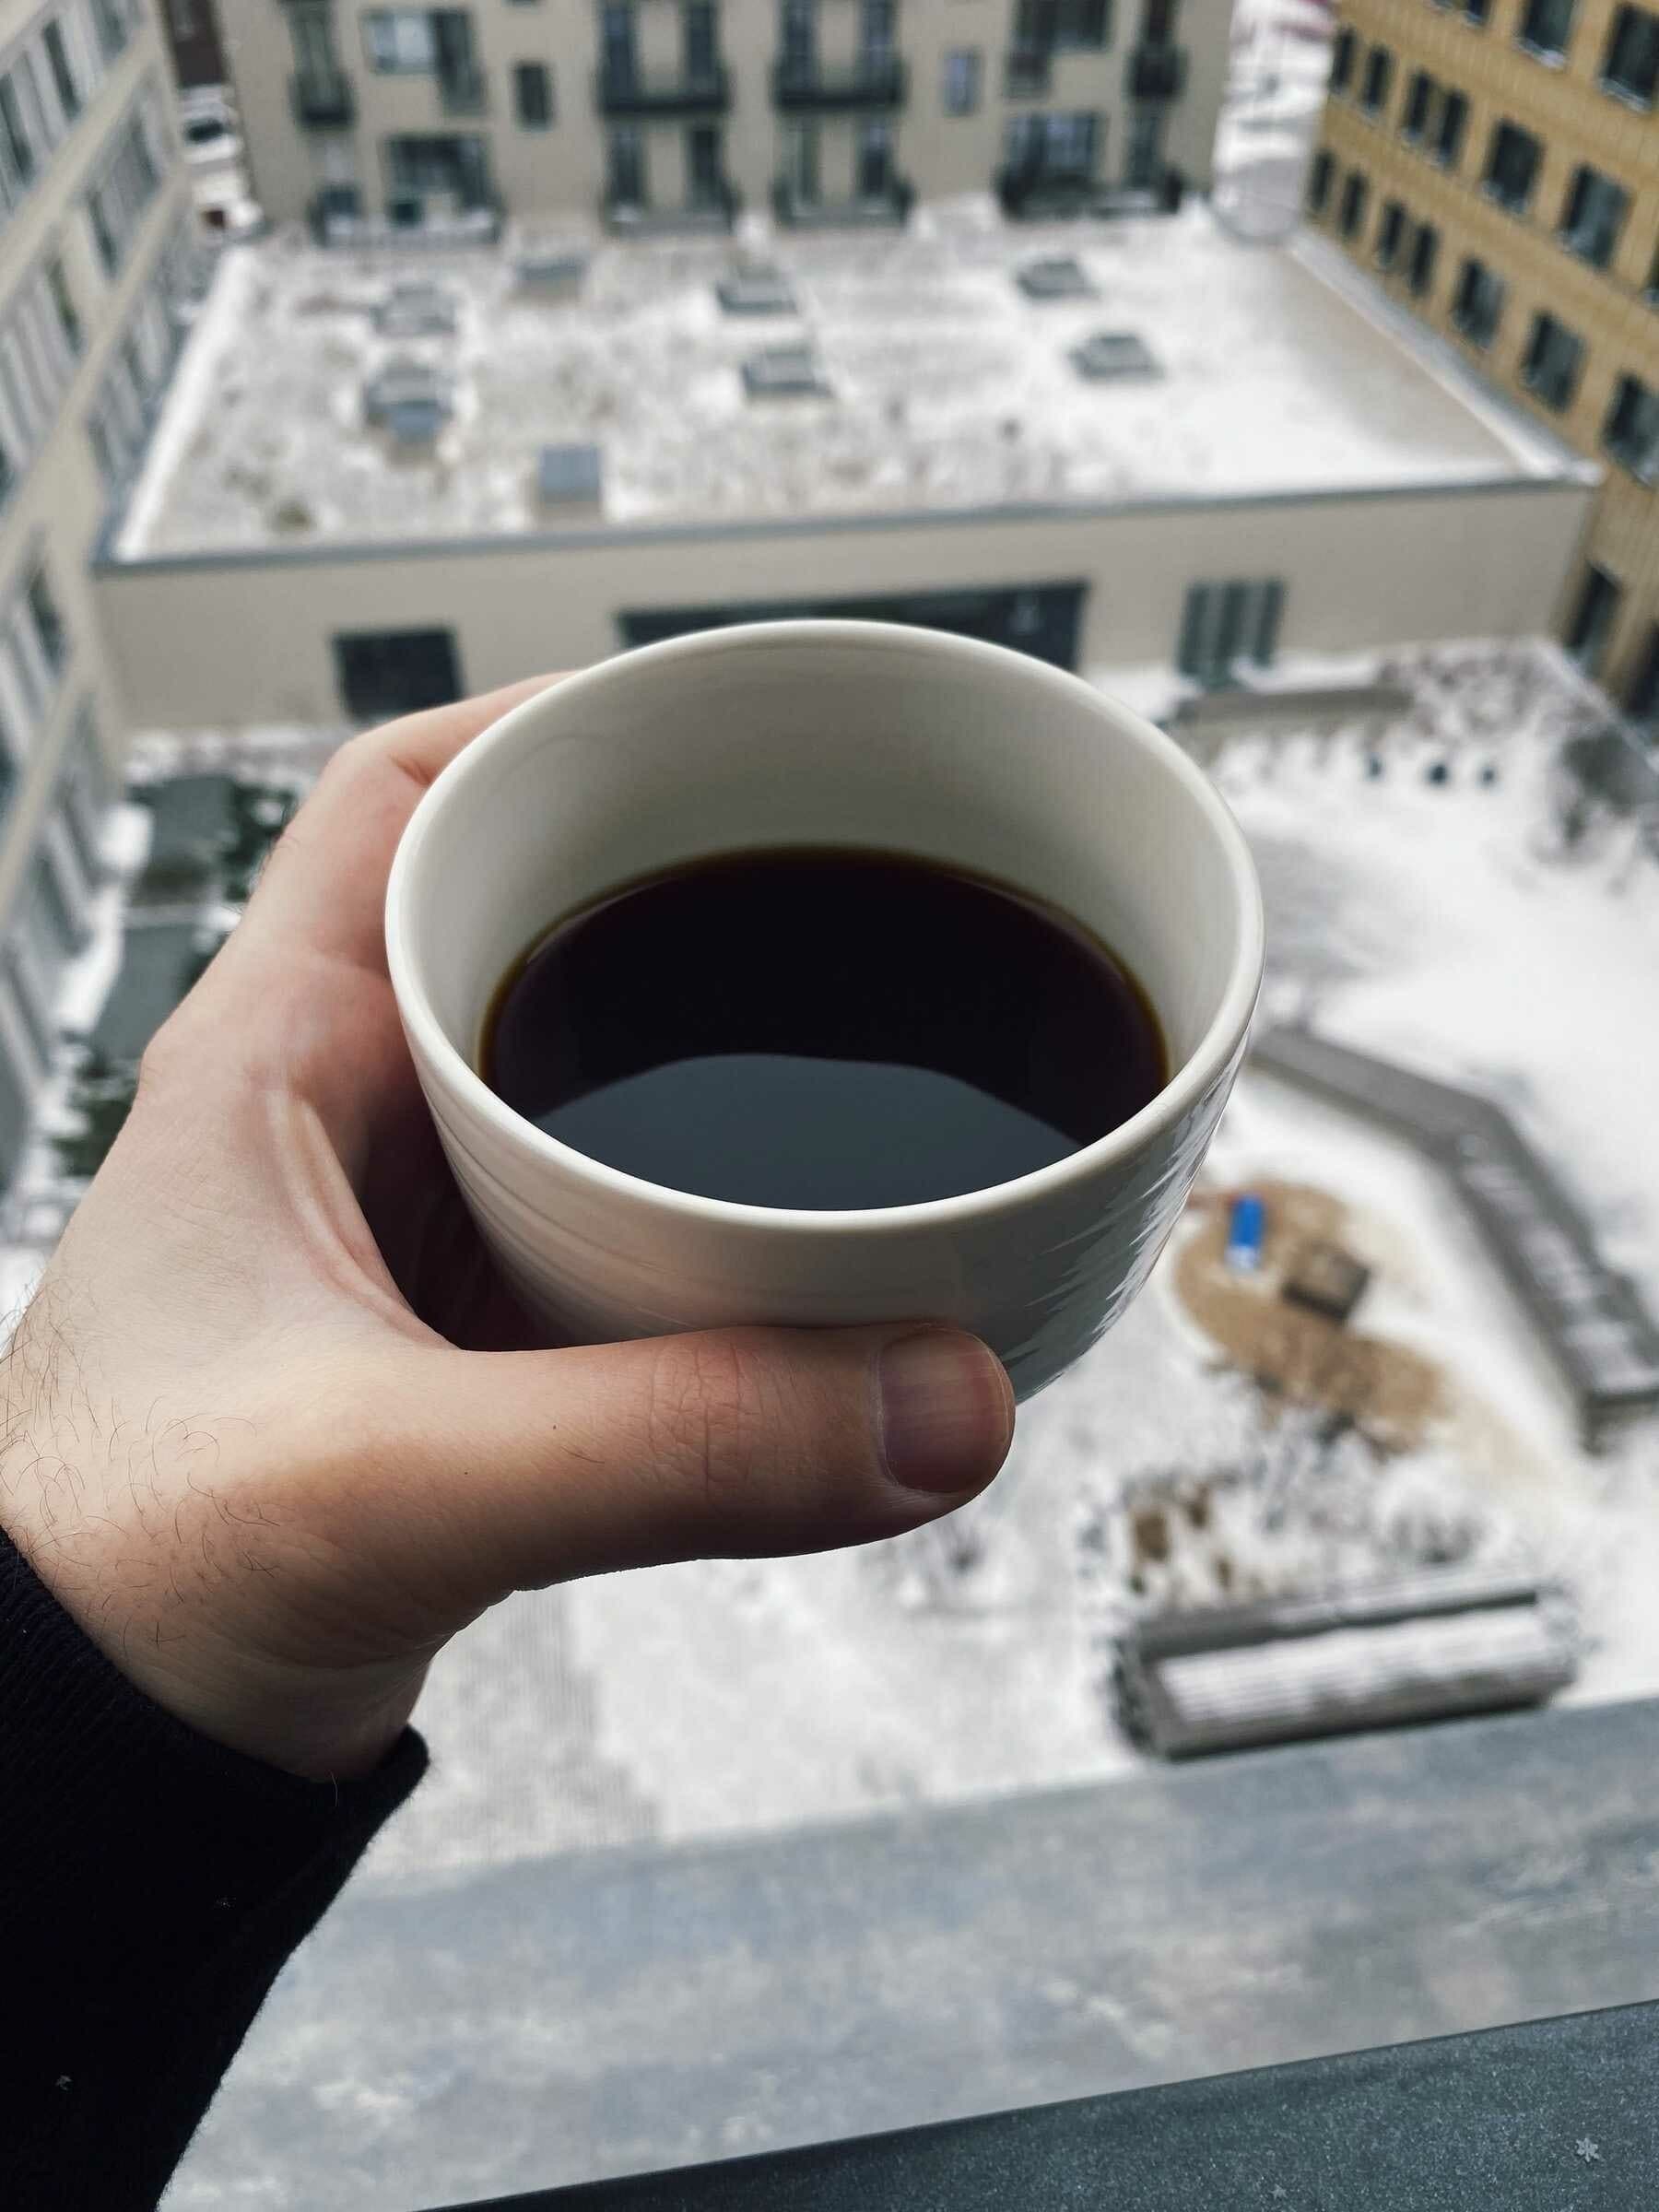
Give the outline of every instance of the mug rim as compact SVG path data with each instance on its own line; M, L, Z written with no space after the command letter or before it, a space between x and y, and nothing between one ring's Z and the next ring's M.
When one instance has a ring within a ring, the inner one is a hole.
M842 619L794 619L697 631L629 650L557 679L497 719L460 751L429 784L402 831L389 877L385 908L387 966L401 1017L423 1055L471 1112L522 1152L633 1204L646 1204L688 1219L749 1230L846 1235L942 1228L1017 1210L1088 1181L1155 1144L1222 1076L1247 1031L1262 984L1265 924L1259 882L1244 835L1217 788L1174 740L1139 714L1076 675L997 644L907 625ZM534 732L554 699L574 702L646 663L657 665L737 651L786 651L813 643L982 661L1088 707L1182 784L1218 840L1226 861L1238 934L1231 968L1217 1010L1199 1040L1155 1097L1121 1124L1057 1161L980 1190L896 1206L835 1209L777 1207L688 1193L614 1168L552 1136L499 1098L450 1039L431 1003L414 953L413 888L431 828L468 784L513 747L534 747Z

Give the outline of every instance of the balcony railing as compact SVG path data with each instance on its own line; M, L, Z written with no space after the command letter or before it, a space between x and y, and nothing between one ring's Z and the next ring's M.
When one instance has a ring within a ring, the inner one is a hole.
M996 173L994 188L1006 214L1016 217L1067 210L1086 204L1103 190L1093 171L1074 169L1005 167Z
M803 194L792 182L780 177L771 191L774 213L779 222L795 229L902 226L907 220L916 194L910 179L895 174L879 194L831 201Z
M1049 91L1052 73L1052 54L1045 49L1011 49L1005 57L1004 84L1005 97L1011 99L1044 97Z
M729 74L722 62L700 68L657 71L602 67L596 80L598 103L603 113L611 116L723 112L730 105Z
M1184 48L1171 44L1142 44L1133 51L1129 74L1130 99L1137 102L1159 102L1178 99L1183 88L1187 59Z
M482 71L474 65L465 65L441 71L438 79L441 108L447 116L469 116L480 114L486 111L488 95L487 80Z
M862 55L847 65L833 65L782 58L773 66L774 102L781 109L830 111L857 108L884 109L900 106L905 99L906 76L904 62L896 55Z
M292 106L297 123L306 129L335 129L351 127L355 119L355 94L350 79L341 72L310 72L296 74L290 83Z
M655 206L609 191L602 198L601 212L606 226L617 232L641 237L729 232L741 207L740 194L728 180L723 179L714 190L696 194L678 205Z

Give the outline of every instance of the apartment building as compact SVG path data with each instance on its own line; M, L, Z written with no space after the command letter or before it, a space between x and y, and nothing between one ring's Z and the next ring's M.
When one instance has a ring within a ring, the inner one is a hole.
M312 219L324 237L360 238L365 225L489 231L501 215L584 214L623 229L728 228L742 211L770 212L785 223L902 222L913 199L995 188L1011 213L1152 194L1174 200L1184 184L1206 187L1226 66L1230 0L504 0L436 8L362 5L362 0L242 0L225 23L256 195L272 220Z
M58 972L84 940L97 871L97 824L121 748L122 706L101 647L88 565L108 508L135 466L180 341L176 301L196 283L194 225L169 115L162 44L147 0L0 0L0 1185L14 1167L49 1060Z
M1309 212L1398 300L1425 319L1496 384L1606 468L1605 482L1557 613L1563 640L1639 725L1659 732L1659 11L1617 0L1343 0L1322 136L1309 174Z

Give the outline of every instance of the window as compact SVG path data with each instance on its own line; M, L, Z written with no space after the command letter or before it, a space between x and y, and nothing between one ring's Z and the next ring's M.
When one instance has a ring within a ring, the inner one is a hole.
M1245 657L1263 666L1274 659L1286 588L1279 580L1200 583L1191 586L1186 594L1176 658L1180 671L1209 685L1228 681L1235 663Z
M1645 651L1633 677L1626 696L1626 706L1632 719L1646 729L1659 728L1659 624L1650 628Z
M1393 60L1389 51L1380 45L1372 49L1367 63L1360 102L1363 111L1373 117L1381 113L1387 101L1393 73Z
M18 179L26 186L35 174L37 160L34 146L25 123L13 76L9 74L0 78L0 136Z
M1335 171L1333 157L1327 149L1322 147L1315 152L1311 165L1307 195L1309 208L1315 214L1322 213L1327 205Z
M718 124L700 124L690 126L686 135L687 204L696 208L721 206L725 195L725 182L722 156L722 133Z
M1530 200L1542 155L1538 139L1507 120L1496 125L1490 144L1484 184L1488 194L1510 212L1519 214L1524 211Z
M1111 34L1111 20L1106 10L1106 0L1053 0L1053 34L1049 40L1050 53L1066 53L1067 49L1100 49Z
M1526 0L1517 38L1524 47L1539 55L1558 57L1564 53L1571 33L1575 0Z
M1399 256L1406 227L1406 210L1398 200L1391 200L1384 206L1379 227L1375 253L1378 266L1385 272L1393 269Z
M1604 425L1603 441L1607 450L1633 475L1645 484L1659 484L1659 391L1653 390L1633 375L1620 376Z
M607 149L608 196L614 204L625 206L644 206L646 200L646 189L643 137L636 125L618 124L610 132Z
M46 25L43 34L43 43L51 76L65 117L71 121L78 114L82 102L79 87L70 63L61 20L53 19Z
M1535 315L1522 368L1523 382L1541 401L1559 411L1570 405L1577 386L1584 352L1583 341L1546 311Z
M816 0L782 0L780 11L780 64L787 76L809 80L816 69Z
M1339 228L1343 236L1352 240L1362 227L1368 193L1368 182L1361 172L1354 171L1349 172L1343 189L1339 213Z
M550 72L545 64L532 61L514 64L512 72L515 112L521 127L537 130L548 128L553 121L553 96Z
M16 479L15 472L4 445L0 443L0 508L4 505L10 493Z
M1357 53L1357 40L1352 29L1343 27L1338 29L1334 40L1328 88L1334 92L1344 92L1350 83Z
M1561 232L1562 241L1570 251L1596 267L1606 267L1612 260L1628 208L1628 195L1617 183L1587 165L1579 165L1569 191Z
M961 116L974 112L981 103L982 57L979 50L955 50L946 53L944 60L942 100L943 112L948 116Z
M1022 178L1074 179L1093 177L1097 158L1097 117L1090 112L1059 112L1010 117L1005 135L1005 160L1008 171Z
M1484 28L1489 14L1490 0L1464 0L1463 13L1465 20L1472 28Z
M112 276L118 270L127 246L159 184L159 173L150 146L148 115L140 112L120 132L100 179L87 195L88 212L100 258L106 274Z
M892 139L890 124L883 117L865 119L859 126L856 152L856 197L873 201L885 197L892 189Z
M1453 168L1460 157L1467 123L1469 100L1462 92L1448 89L1444 94L1439 127L1435 138L1434 158L1443 167Z
M48 294L61 332L71 351L78 354L82 342L82 327L61 261L54 257L47 265L45 273Z
M41 653L51 670L55 673L61 669L67 656L67 641L64 625L44 570L36 570L27 587L25 596L28 612Z
M1483 263L1473 257L1464 261L1450 315L1454 327L1471 342L1484 348L1491 343L1500 319L1506 289L1503 280Z
M107 61L113 61L124 50L127 36L127 24L121 0L92 0L92 11L97 26L100 46Z
M382 73L418 73L436 71L438 64L438 42L433 11L410 9L382 9L371 11L363 17L363 35L366 58L371 70Z
M1589 673L1595 669L1623 593L1617 580L1593 564L1587 564L1585 578L1565 638L1567 648Z
M1616 14L1602 70L1603 88L1618 96L1645 106L1652 106L1659 82L1659 16L1641 7L1623 6Z
M1432 288L1438 256L1439 238L1438 230L1427 222L1418 226L1408 266L1408 285L1414 297L1424 298Z
M1435 88L1434 81L1427 73L1420 70L1414 73L1409 84L1400 127L1402 136L1414 143L1421 141L1426 130Z
M347 712L365 722L453 702L463 695L454 635L447 629L337 634L334 645L341 697Z
M685 77L688 84L713 87L719 82L718 41L716 29L715 0L685 0L683 14L683 63Z

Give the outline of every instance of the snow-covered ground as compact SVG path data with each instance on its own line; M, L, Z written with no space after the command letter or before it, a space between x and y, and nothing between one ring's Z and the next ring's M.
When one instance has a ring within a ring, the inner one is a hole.
M342 542L515 534L559 524L536 494L536 456L547 443L597 442L603 453L606 524L1369 488L1555 473L1563 464L1555 442L1473 405L1476 385L1408 327L1384 328L1298 248L1240 249L1201 204L1172 218L1011 227L971 198L922 208L905 232L824 234L755 243L787 267L800 312L780 317L723 314L713 286L748 250L742 240L597 243L579 299L559 304L518 287L512 251L374 258L318 250L288 234L229 252L182 365L117 545L124 558ZM431 449L402 453L363 419L364 385L394 359L427 361L453 395L453 413ZM822 396L746 398L741 364L759 347L810 343L829 391ZM1097 329L1135 332L1162 368L1161 378L1100 383L1077 376L1069 351ZM440 287L455 312L452 334L413 338L382 336L374 314L395 283L418 277ZM1051 254L1076 255L1097 288L1094 299L1030 301L1014 281L1021 264Z

